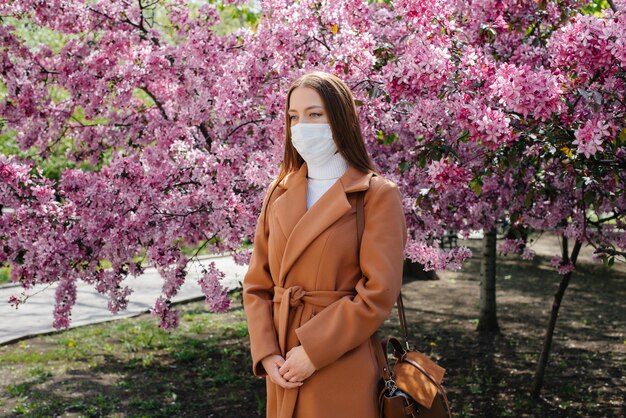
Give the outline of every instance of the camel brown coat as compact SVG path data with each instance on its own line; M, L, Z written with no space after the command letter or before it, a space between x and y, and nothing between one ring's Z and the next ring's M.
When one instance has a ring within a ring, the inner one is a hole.
M362 172L351 166L310 209L306 209L307 167L305 162L299 170L286 176L271 196L266 195L256 229L253 254L243 284L244 309L247 316L254 375L266 376L261 360L271 354L283 355L296 345L302 345L317 370L299 388L286 390L266 379L268 418L378 418L377 386L381 376L370 337L390 313L401 288L404 249L407 237L406 226L399 189L394 183L380 176ZM367 190L364 199L365 226L361 244L360 265L357 256L356 191Z

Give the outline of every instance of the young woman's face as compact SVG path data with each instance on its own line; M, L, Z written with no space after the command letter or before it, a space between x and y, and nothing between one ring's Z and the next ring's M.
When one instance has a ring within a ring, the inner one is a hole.
M297 87L291 93L288 113L290 118L291 126L293 126L299 123L328 123L327 115L321 98L317 91L308 87Z

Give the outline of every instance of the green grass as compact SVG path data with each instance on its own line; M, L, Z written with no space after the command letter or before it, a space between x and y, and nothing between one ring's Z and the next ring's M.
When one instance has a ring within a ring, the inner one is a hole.
M10 268L8 267L0 267L0 284L9 283L10 281Z
M247 327L240 301L235 300L231 311L224 314L214 314L207 311L203 302L195 302L178 306L181 313L180 327L170 333L161 330L154 319L148 315L77 328L46 336L37 337L0 348L0 375L4 376L0 389L0 417L9 416L45 417L68 414L79 416L146 416L155 417L178 416L206 416L208 411L216 410L216 416L256 416L258 410L264 410L264 382L251 374L251 362L247 340ZM226 404L230 410L219 412Z

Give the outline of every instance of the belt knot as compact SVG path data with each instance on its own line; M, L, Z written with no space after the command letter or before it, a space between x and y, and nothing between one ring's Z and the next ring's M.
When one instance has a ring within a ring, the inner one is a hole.
M302 305L302 300L306 295L307 293L302 286L291 286L289 294L290 292L289 305L292 307L297 307L301 305Z

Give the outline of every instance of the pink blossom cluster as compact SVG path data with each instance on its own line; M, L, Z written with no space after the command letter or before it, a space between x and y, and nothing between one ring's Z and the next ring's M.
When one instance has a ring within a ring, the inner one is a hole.
M519 254L523 260L532 260L536 254L522 239L504 239L498 246L498 251L505 255L510 253Z
M428 168L428 177L430 181L437 190L443 190L449 188L457 188L466 186L472 175L463 167L458 166L456 163L443 159L431 162Z
M559 274L564 275L573 272L575 269L574 265L570 262L564 262L564 261L561 256L554 256L551 260L551 265L556 268L559 273Z
M562 26L550 39L548 47L555 66L570 69L570 74L575 73L582 82L596 77L598 72L605 76L618 71L626 66L626 44L623 40L626 36L626 17L623 13L613 14L608 12L604 17L578 14L573 17L570 24Z
M160 295L151 309L151 315L159 320L160 327L165 330L170 330L174 329L178 326L179 320L179 312L171 308L171 302L167 299Z
M505 109L519 113L526 119L532 112L534 117L543 121L551 117L553 113L562 111L564 105L560 100L562 94L558 77L550 71L541 67L533 68L527 64L518 66L510 63L505 63L498 68L493 81L489 87L492 94L492 99L503 105Z
M210 262L205 274L198 281L206 298L206 301L212 312L224 312L229 309L231 301L227 294L227 289L222 286L220 280L224 279L225 275L224 273L218 270L214 262Z
M407 246L406 251L407 257L413 261L422 264L425 271L434 270L440 270L444 269L459 270L464 262L473 255L467 247L460 247L447 251L438 248L434 246L414 242L410 242Z
M58 283L55 293L55 302L53 327L57 329L70 327L69 326L71 319L71 310L76 301L76 282L70 277L61 277Z
M526 247L524 240L520 239L504 239L498 246L498 251L503 254L516 253L520 253Z
M575 139L571 144L576 146L576 152L579 154L584 154L586 158L588 158L603 150L603 143L611 138L611 133L608 124L600 120L586 120L575 133Z
M383 74L383 80L389 93L394 100L414 100L418 97L424 96L426 92L439 92L445 84L453 66L448 46L444 44L438 45L430 39L425 42L424 36L415 34L410 36L398 46L405 50L397 52L402 56L396 63Z
M510 123L512 119L505 113L500 110L493 108L481 109L471 108L468 120L469 124L468 126L472 139L487 148L493 150L508 145L516 139Z

